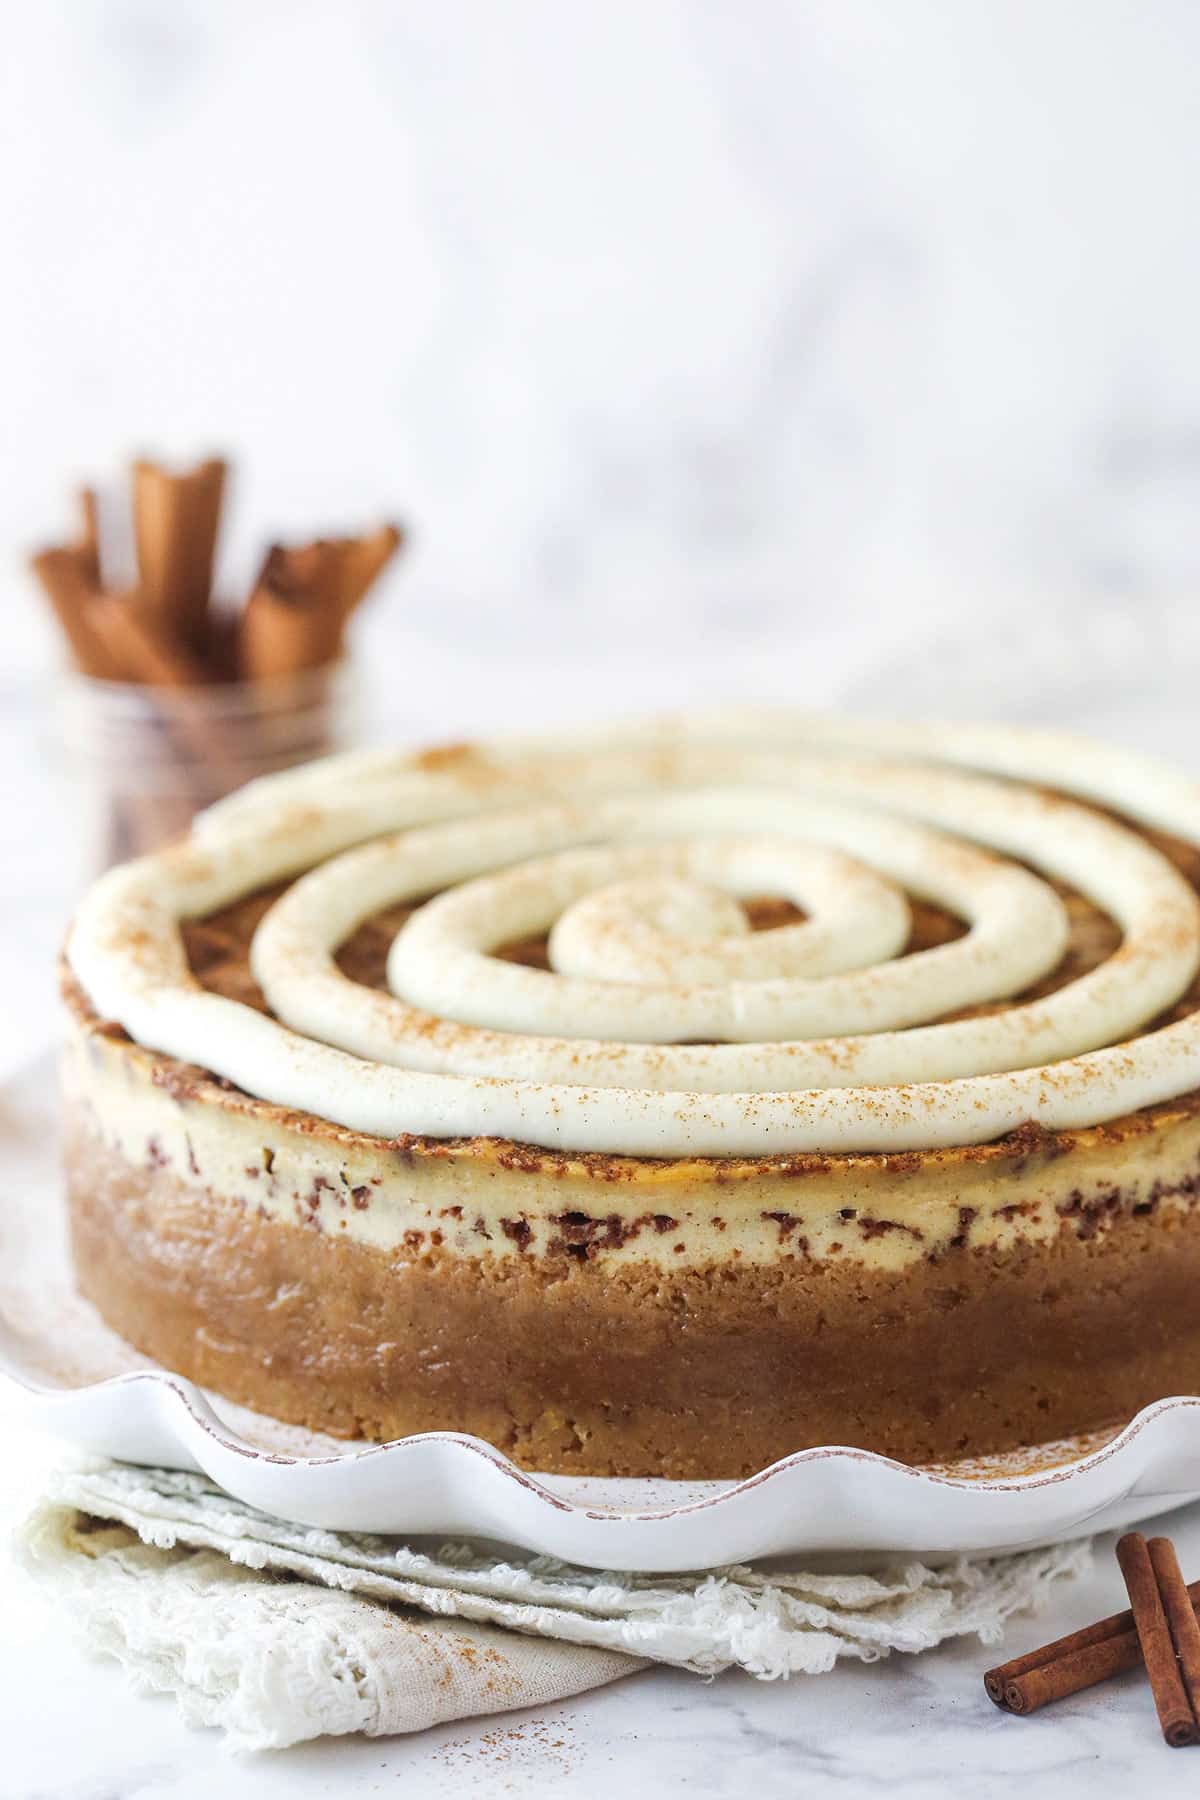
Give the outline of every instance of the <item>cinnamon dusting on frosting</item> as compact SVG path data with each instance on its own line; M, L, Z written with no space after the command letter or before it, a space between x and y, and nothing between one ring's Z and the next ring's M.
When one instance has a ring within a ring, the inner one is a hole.
M500 1166L556 1174L587 1165L611 1182L625 1166L700 1151L734 1179L737 1167L818 1168L831 1157L886 1155L895 1176L933 1152L972 1146L977 1155L1023 1131L1031 1159L1045 1158L1054 1139L1190 1095L1199 1083L1200 787L1123 753L1004 729L867 727L780 715L770 722L728 717L630 729L590 748L448 745L411 759L360 757L263 782L201 821L194 842L108 877L80 912L69 954L93 1001L140 1041L179 1053L159 1078L182 1092L207 1061L224 1092L247 1088L299 1115L324 1113L397 1148L491 1140ZM682 968L754 971L722 981L657 979L673 960ZM747 888L749 869L783 872L786 896ZM712 878L740 889L741 911L705 898ZM478 934L501 916L525 927L493 943ZM1084 803L1044 787L1050 777L1086 796ZM860 966L869 940L897 946ZM893 895L910 886L904 931ZM810 910L804 883L827 895Z

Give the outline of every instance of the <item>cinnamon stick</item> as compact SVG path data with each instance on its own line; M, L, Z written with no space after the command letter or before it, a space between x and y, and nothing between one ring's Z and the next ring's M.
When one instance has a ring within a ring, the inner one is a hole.
M137 593L100 595L93 603L92 617L106 644L129 672L129 677L149 690L146 708L156 710L161 721L160 755L166 766L177 765L182 789L208 783L215 794L231 790L242 778L236 747L227 743L227 728L209 715L202 689L205 679L205 668L169 635L140 605ZM183 827L168 832L160 831L145 841L160 841ZM174 812L188 810L175 800Z
M403 541L403 532L396 524L388 523L374 531L357 538L338 541L338 589L337 600L342 625L378 578Z
M1200 1722L1200 1626L1192 1605L1190 1588L1185 1584L1174 1547L1170 1539L1161 1536L1149 1539L1148 1553L1177 1657L1180 1676L1195 1718Z
M173 627L175 634L198 648L203 645L226 468L223 460L210 459L191 471L175 474L150 461L135 462L132 477L134 532L140 590L148 614Z
M340 645L341 613L339 604L340 560L337 546L330 540L321 540L293 550L276 544L270 548L243 614L240 651L243 674L252 679L269 679L323 666L336 659Z
M1024 1716L1140 1665L1143 1659L1131 1609L1126 1609L999 1665L985 1673L984 1684L989 1697L999 1708ZM1195 1620L1200 1607L1200 1579L1184 1589ZM1156 1559L1155 1545L1170 1541L1154 1539L1150 1545L1152 1561Z
M79 490L78 498L81 522L79 539L77 547L81 567L90 583L99 588L101 576L100 553L100 538L97 495L93 488L85 486Z
M1047 1704L1096 1685L1115 1675L1140 1666L1143 1654L1135 1629L1113 1638L1082 1647L1053 1664L1034 1669L1009 1681L1004 1689L1004 1709L1025 1716Z
M103 680L124 680L127 672L114 645L96 626L94 609L99 597L98 589L90 578L86 551L78 548L54 547L35 554L31 559L31 567L46 594L66 638L75 667L84 675Z
M1116 1553L1130 1598L1131 1608L1164 1739L1172 1747L1184 1747L1198 1742L1196 1718L1183 1683L1159 1587L1144 1535L1132 1531L1117 1542Z
M1052 1702L1074 1694L1142 1663L1141 1649L1131 1611L1126 1609L987 1671L984 1678L985 1691L998 1707L1025 1716ZM1188 1592L1196 1604L1200 1606L1200 1580Z
M203 684L206 673L198 660L168 634L154 615L138 605L138 596L131 594L106 593L96 595L89 610L92 629L101 637L117 663L126 671L126 678L149 686L177 689L190 688Z

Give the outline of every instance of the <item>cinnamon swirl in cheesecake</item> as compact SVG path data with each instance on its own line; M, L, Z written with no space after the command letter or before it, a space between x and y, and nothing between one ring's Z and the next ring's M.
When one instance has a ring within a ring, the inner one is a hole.
M997 1450L1117 1422L1151 1399L1200 1386L1200 784L1143 758L1050 733L963 726L868 725L757 710L673 719L579 738L342 757L254 784L199 818L188 841L104 876L77 914L64 965L68 1181L77 1281L108 1321L141 1349L214 1390L291 1422L375 1439L440 1428L479 1434L531 1469L617 1475L740 1476L814 1443L857 1444L915 1462Z

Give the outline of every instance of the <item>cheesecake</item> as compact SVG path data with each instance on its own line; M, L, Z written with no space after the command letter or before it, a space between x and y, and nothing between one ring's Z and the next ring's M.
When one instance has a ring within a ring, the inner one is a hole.
M1149 1401L1200 1386L1200 783L1142 757L1050 732L966 725L875 724L756 709L672 718L589 733L343 756L257 782L200 816L187 840L106 874L80 905L63 956L65 1153L78 1287L131 1344L216 1393L321 1432L380 1441L431 1430L474 1434L545 1473L741 1478L798 1449L858 1445L913 1464L980 1455L1121 1423Z

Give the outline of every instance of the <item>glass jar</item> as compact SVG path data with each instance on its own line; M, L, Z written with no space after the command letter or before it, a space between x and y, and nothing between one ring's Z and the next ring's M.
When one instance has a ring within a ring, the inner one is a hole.
M184 834L196 813L248 781L350 746L357 725L349 667L343 663L267 681L172 689L109 682L73 674L62 678L53 711L55 756L70 786L77 849L84 878L109 866L157 848Z

